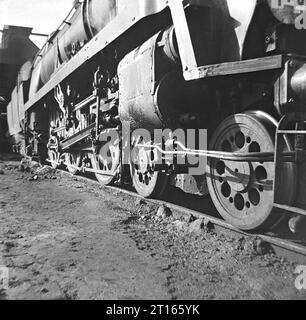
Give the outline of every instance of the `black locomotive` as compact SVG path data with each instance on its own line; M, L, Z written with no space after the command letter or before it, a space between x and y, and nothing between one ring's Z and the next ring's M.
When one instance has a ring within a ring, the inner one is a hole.
M8 108L10 135L22 134L24 141L16 143L20 152L50 163L55 167L64 163L72 174L81 171L93 172L103 185L131 182L139 193L146 197L159 197L169 183L189 193L204 195L209 193L218 211L227 221L244 230L271 229L288 214L305 215L306 203L304 192L306 185L305 137L306 61L306 32L303 27L304 1L231 0L85 0L77 3L57 31L50 35L46 44L31 62L26 63L19 73L17 85ZM195 167L190 158L208 158L207 164L198 175L189 170ZM191 145L187 142L188 132L193 128L199 138ZM201 129L207 129L208 147L202 147ZM159 142L155 140L156 129L163 134Z

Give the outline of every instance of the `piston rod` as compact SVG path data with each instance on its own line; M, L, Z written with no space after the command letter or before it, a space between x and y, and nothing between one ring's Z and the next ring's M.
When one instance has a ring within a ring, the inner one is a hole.
M175 155L188 156L186 155L200 156L227 161L244 162L275 162L275 156L274 152L265 152L243 153L236 153L217 151L201 150L189 149L179 142L177 141L173 143L180 147L184 151L167 151L162 149L159 145L137 144L136 147L144 148L149 149L156 149L161 153L165 155ZM283 152L283 159L287 162L294 162L295 156L295 152L291 151Z

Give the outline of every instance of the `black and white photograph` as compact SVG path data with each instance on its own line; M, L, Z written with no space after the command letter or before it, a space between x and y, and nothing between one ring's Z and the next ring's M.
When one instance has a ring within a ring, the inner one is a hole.
M117 316L144 319L149 317L180 316L203 317L205 307L200 303L211 301L306 300L306 0L0 0L0 300L87 300L102 301L101 315L113 319Z

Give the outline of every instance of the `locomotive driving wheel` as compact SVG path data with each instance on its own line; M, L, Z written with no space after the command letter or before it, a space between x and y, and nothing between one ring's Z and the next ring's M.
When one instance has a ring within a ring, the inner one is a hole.
M65 162L67 169L70 174L75 175L78 171L78 167L80 166L81 162L82 155L81 152L75 151L73 151L73 152L65 154Z
M48 150L48 156L51 166L53 169L57 169L59 165L58 162L59 164L59 157L60 159L59 153L54 150Z
M217 209L224 219L238 228L244 230L267 230L272 228L280 222L284 216L285 212L273 207L274 195L274 175L275 165L271 162L244 162L226 161L215 159L208 160L207 181L211 197ZM236 153L263 152L269 152L274 151L274 143L275 137L276 121L266 113L257 111L234 115L228 118L218 127L212 139L210 146L210 150L215 150ZM282 185L278 186L282 191L284 203L288 203L292 202L294 195L294 165L289 163L283 163ZM289 142L286 147L290 149Z
M135 147L131 159L130 167L133 185L138 194L146 198L153 197L160 197L164 192L168 183L168 177L165 173L156 171L154 169L154 163L156 162L158 155L157 151L149 148Z
M118 169L120 165L120 148L119 141L112 144L107 143L100 147L98 153L93 153L91 156L91 160L92 166L94 170L99 170L101 173L95 173L95 175L100 184L105 186L114 183Z
M59 165L60 158L60 154L58 150L59 149L59 145L58 138L54 136L53 136L49 139L48 148L48 156L51 166L53 169L57 169Z

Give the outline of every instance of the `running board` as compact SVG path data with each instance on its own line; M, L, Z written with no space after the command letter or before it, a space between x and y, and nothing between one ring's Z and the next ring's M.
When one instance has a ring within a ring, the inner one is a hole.
M274 70L282 68L284 63L284 59L283 55L277 55L273 56L247 60L208 65L190 69L184 72L185 80L189 81L220 76L236 75L256 72Z

